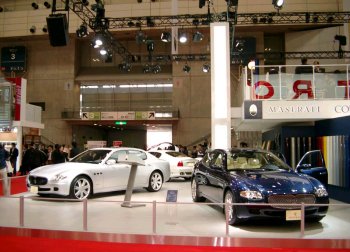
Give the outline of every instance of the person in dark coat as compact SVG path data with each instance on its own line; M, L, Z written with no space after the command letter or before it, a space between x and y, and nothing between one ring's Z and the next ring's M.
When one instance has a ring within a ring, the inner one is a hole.
M69 158L72 158L79 154L80 152L77 146L77 143L76 142L72 142L72 149L71 149L69 154Z
M63 163L67 160L66 159L63 153L62 146L58 144L55 144L55 148L51 155L52 163L52 164Z
M13 172L12 176L16 176L17 172L17 160L19 153L18 149L16 147L16 143L13 143L11 144L12 146L10 150L10 162L13 168Z

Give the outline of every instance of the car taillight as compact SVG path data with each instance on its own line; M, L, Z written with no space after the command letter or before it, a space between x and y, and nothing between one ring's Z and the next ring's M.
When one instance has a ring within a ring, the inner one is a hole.
M181 161L179 161L177 165L179 167L183 167L183 162Z

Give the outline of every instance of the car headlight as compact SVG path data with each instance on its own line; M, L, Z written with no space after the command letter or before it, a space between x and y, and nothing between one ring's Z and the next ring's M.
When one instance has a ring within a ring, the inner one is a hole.
M321 188L317 188L315 192L316 196L319 197L326 197L328 196L328 192L327 191L324 187L319 187Z
M263 198L261 193L259 191L255 191L245 190L240 192L240 196L244 198L256 200L261 200Z
M58 182L66 178L67 178L67 176L62 174L58 174L54 176L53 180L57 182Z

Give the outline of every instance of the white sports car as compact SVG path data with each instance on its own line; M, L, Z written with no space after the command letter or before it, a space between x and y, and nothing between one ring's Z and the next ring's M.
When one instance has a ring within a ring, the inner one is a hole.
M143 160L145 165L138 166L134 184L134 188L145 188L149 191L153 192L158 191L162 188L163 182L169 180L170 172L169 163L158 159L152 155L140 149L122 147L124 148L96 148L87 150L78 155L68 162L64 163L43 166L35 169L30 172L27 178L27 185L31 192L41 195L57 195L68 196L74 199L84 199L94 194L98 193L125 190L127 186L131 165L118 162L118 157L122 157L128 155L133 155Z
M194 166L197 161L197 160L187 156L184 154L180 152L171 150L153 150L148 152L150 153L161 160L169 161L170 165L170 170L171 172L170 177L172 178L176 178L181 177L187 179L191 179L193 172Z

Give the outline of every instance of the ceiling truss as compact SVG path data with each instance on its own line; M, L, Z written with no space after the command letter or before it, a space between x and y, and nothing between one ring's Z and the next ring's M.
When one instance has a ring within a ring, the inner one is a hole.
M99 33L104 35L110 48L121 56L124 62L131 62L135 55L131 54L126 47L121 44L113 35L110 31L124 29L140 29L146 27L153 27L170 28L175 26L182 27L208 27L211 22L223 22L228 21L233 26L256 25L275 25L306 24L319 25L323 27L327 24L328 26L340 25L350 22L350 12L292 12L250 13L237 13L237 6L228 6L227 12L219 13L214 13L191 15L160 16L142 17L108 18L102 18L102 24L96 26L98 20L101 24L101 20L96 19L96 14L87 6L83 4L82 0L61 0L64 4L69 1L69 9L75 13L82 21L83 23L88 25L95 33ZM328 51L326 52L281 52L257 53L257 57L262 58L271 58L282 57L286 59L295 59L305 57L309 58L328 59L332 59L341 57L350 58L350 52L344 51L341 56L338 51ZM203 55L152 55L155 61L162 59L167 62L170 61L206 61L210 60L210 54ZM150 60L148 56L139 56L141 62ZM237 59L245 54L241 53L232 57ZM235 59L231 59L233 63L237 63Z

